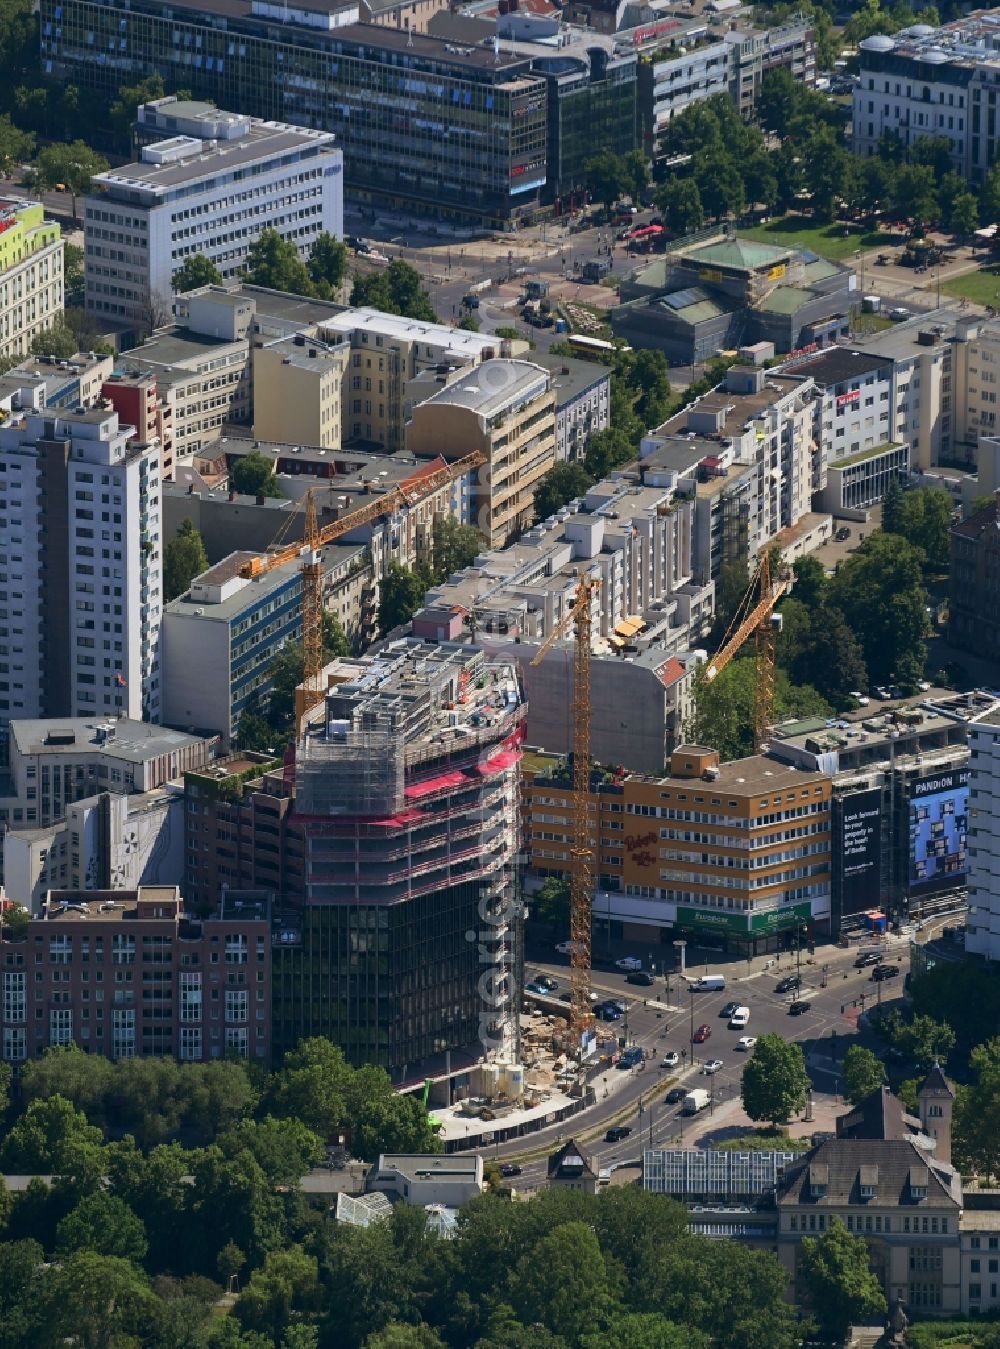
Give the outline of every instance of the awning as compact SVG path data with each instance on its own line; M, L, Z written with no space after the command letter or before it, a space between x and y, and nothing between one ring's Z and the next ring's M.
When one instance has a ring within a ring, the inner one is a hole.
M464 772L458 771L453 771L405 787L404 796L409 799L417 799L435 792L460 785L468 782L468 778Z
M502 771L514 765L521 757L520 751L506 750L479 764L478 769L481 774L490 774Z
M638 616L630 616L621 620L616 624L615 631L623 637L628 638L633 636L643 629L644 623L643 619Z

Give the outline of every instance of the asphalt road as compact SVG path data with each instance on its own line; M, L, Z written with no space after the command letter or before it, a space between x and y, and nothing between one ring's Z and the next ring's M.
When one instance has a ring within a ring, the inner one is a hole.
M893 950L892 962L900 967L900 977L879 984L871 981L871 969L854 970L855 949L822 946L811 963L803 951L800 965L803 993L777 995L775 985L796 968L795 953L783 954L773 969L747 977L742 962L710 967L728 978L723 993L690 994L674 973L668 983L661 977L651 989L627 984L623 973L605 966L594 969L593 988L601 995L620 997L629 1003L628 1018L615 1023L599 1023L604 1030L628 1036L629 1043L641 1044L647 1054L644 1068L628 1070L629 1082L577 1117L543 1132L501 1144L488 1154L501 1160L545 1147L552 1151L559 1137L598 1135L589 1145L601 1167L637 1159L645 1146L679 1146L678 1137L693 1122L702 1133L711 1118L703 1113L694 1120L681 1114L681 1105L666 1105L664 1098L669 1086L705 1087L719 1104L739 1097L741 1072L748 1056L734 1047L740 1036L773 1032L802 1044L815 1091L829 1094L838 1091L837 1063L852 1043L876 1043L868 1031L857 1032L861 996L869 1010L879 999L888 1004L902 995L903 980L908 968L908 945L902 944ZM555 996L570 985L566 961L553 956L526 962L526 983L536 972L550 973L560 984ZM744 1031L731 1030L719 1011L730 1000L750 1007L750 1023ZM544 1183L545 1161L524 1162L520 1184L530 1188ZM603 1136L607 1120L631 1125L634 1133L621 1143L606 1143ZM659 1066L667 1050L689 1051L679 1070ZM692 1020L695 1027L704 1022L712 1027L706 1044L690 1045ZM787 1008L797 995L809 1003L809 1012L793 1018ZM700 1071L706 1058L721 1058L723 1067L710 1077ZM670 1004L671 1011L649 1005L651 1000Z

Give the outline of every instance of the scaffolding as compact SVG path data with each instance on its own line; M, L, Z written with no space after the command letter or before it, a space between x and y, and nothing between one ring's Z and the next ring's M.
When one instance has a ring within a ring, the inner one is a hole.
M339 729L334 722L326 739L305 738L299 742L297 754L297 800L299 813L315 816L355 816L388 817L400 812L404 802L404 746L397 728L387 726L359 730Z

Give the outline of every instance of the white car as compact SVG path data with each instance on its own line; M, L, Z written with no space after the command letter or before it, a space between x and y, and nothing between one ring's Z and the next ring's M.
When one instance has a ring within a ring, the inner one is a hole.
M574 943L570 941L562 941L564 942L557 943L555 947L556 952L563 955L571 955L575 947Z
M870 705L870 698L859 691L851 691L849 695L860 707L866 707Z
M755 1036L741 1036L734 1047L738 1050L748 1052L755 1047L757 1040Z
M744 1005L740 1005L735 1008L729 1020L729 1028L734 1029L742 1029L746 1027L749 1021L750 1015L750 1009Z
M706 1062L702 1070L705 1075L715 1075L723 1066L723 1061L719 1059L711 1059Z
M616 968L626 971L638 971L642 969L642 962L640 958L632 956L627 956L615 961Z
M669 1051L664 1056L661 1066L665 1068L674 1068L679 1064L680 1060L679 1054L675 1051Z

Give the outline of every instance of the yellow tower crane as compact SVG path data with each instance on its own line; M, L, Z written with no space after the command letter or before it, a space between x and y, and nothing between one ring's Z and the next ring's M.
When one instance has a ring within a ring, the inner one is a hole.
M731 623L723 644L709 662L702 677L705 684L712 683L739 651L752 633L755 638L756 679L754 705L754 743L759 750L765 745L774 720L775 654L777 623L773 612L778 599L790 589L791 577L786 567L774 568L771 549L765 548L761 553L749 587Z
M320 681L322 666L322 631L323 609L321 548L359 526L418 503L465 474L482 466L487 460L484 452L476 451L451 463L442 459L430 463L399 484L364 501L322 528L318 524L313 489L307 491L303 502L305 514L302 541L283 545L270 552L250 559L240 570L240 575L248 579L255 579L297 558L302 560L303 603L304 700L299 713L299 731L308 711L323 698ZM284 524L281 534L289 528L290 520Z
M594 842L590 827L590 754L591 718L590 673L592 618L592 598L600 586L600 579L584 576L577 585L574 606L558 622L531 661L531 666L537 666L560 638L572 627L574 634L573 722L572 825L570 851L570 912L571 1028L579 1034L593 1024L590 999L592 908L594 864Z

